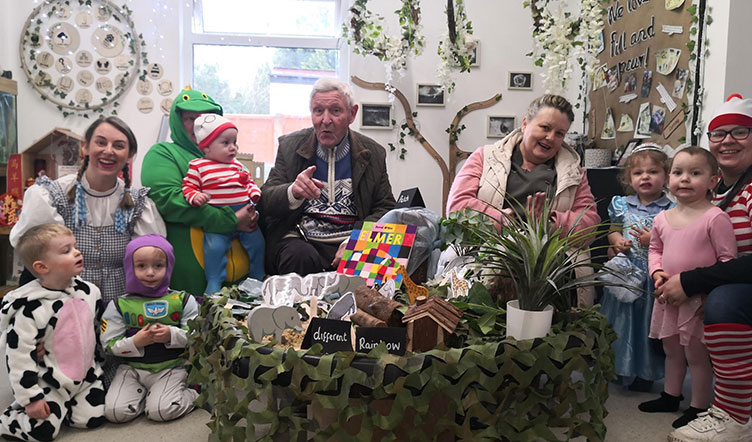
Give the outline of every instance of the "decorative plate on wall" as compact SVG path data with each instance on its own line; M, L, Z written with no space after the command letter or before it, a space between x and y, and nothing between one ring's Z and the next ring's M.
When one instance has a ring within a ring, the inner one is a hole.
M46 99L62 108L83 112L97 110L114 103L131 85L139 74L142 44L135 30L127 7L120 8L107 0L46 0L31 13L22 32L20 43L21 62L30 84Z

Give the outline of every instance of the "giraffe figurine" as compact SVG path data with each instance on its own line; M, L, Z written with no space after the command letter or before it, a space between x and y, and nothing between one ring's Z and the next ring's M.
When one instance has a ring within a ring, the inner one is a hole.
M400 265L396 271L397 274L401 274L403 278L402 280L402 284L407 287L407 293L409 300L410 305L414 304L419 296L424 296L428 299L429 293L427 288L419 285L413 282L410 278L404 266Z

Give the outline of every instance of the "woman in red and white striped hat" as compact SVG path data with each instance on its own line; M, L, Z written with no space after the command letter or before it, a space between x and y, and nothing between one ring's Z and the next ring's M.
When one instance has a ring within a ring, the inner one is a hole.
M704 325L705 338L716 378L714 403L710 409L688 424L669 433L669 441L691 442L700 441L752 441L752 422L749 417L752 410L752 185L752 99L744 99L736 93L717 109L709 125L707 134L711 153L718 159L722 175L713 202L728 213L732 220L740 258L672 276L663 286L656 289L656 296L661 296L668 302L683 303L688 297L702 293L709 293L705 308Z

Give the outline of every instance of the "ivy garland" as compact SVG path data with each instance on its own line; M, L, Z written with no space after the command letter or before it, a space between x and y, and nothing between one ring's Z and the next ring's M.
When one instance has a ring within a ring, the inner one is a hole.
M438 46L438 54L442 60L437 71L439 84L449 93L453 91L455 83L451 75L452 71L458 69L462 72L469 72L473 53L476 46L476 42L472 35L473 34L472 23L468 21L464 6L464 0L456 0L456 8L452 0L447 0L447 7L445 11L447 16L448 32Z
M189 382L203 386L196 405L211 408L211 441L279 440L299 440L313 434L313 440L394 440L400 437L416 440L436 440L447 434L462 440L535 440L556 441L583 436L590 441L603 441L606 433L604 404L608 396L608 381L615 379L612 344L616 336L605 317L593 309L586 310L573 320L556 322L549 337L532 340L469 340L463 348L441 349L401 357L387 354L382 344L366 355L349 352L321 356L319 344L306 351L273 349L249 342L247 329L224 307L226 296L218 299L207 298L198 317L190 322L191 332L188 360L191 367ZM270 434L257 435L255 429L267 427ZM311 420L306 417L306 406L313 410Z
M415 133L409 126L404 119L400 126L399 137L400 150L399 157L403 161L405 158L405 154L408 152L404 145L406 144L405 139L408 135L414 137ZM391 153L397 150L397 148L391 141L388 145ZM419 112L412 112L412 117L417 118ZM392 120L392 125L396 125L396 120Z
M125 72L117 86L119 90L116 96L105 105L92 106L86 105L87 110L80 110L74 107L75 103L71 99L65 107L58 103L57 107L64 117L73 116L78 116L88 119L90 111L96 115L103 115L106 111L111 115L118 115L117 109L120 105L118 100L132 81L129 77L130 72ZM136 37L127 32L124 36L129 39L129 51L141 64L141 68L150 65L147 53L144 49L146 43L141 33ZM42 20L38 19L33 23L35 28L26 31L22 38L34 42L40 42L44 39L40 36ZM62 100L66 98L68 94L60 90L48 77L41 86L52 91L53 95ZM133 11L124 3L119 9L130 29L137 29L131 17ZM85 6L92 7L92 0L77 0L79 6ZM137 78L144 80L147 73L145 67ZM31 48L30 61L35 62L35 51ZM56 9L54 5L47 14L49 18ZM69 7L71 0L65 0L61 2ZM103 6L109 10L111 6L107 1ZM105 96L110 97L114 93L107 91ZM42 93L41 98L45 100L47 99Z
M407 58L411 53L416 56L421 54L425 43L421 30L420 20L421 16L419 0L402 0L402 7L394 12L398 17L402 32L400 36L388 35L382 25L384 18L380 15L372 13L367 7L368 0L355 0L349 9L350 18L343 26L343 35L351 46L356 54L373 55L385 62L387 89L391 91L390 86L395 72L401 76L406 68Z
M705 90L702 84L704 77L704 61L709 55L709 41L705 28L713 23L711 7L706 4L700 9L697 3L688 6L687 10L691 15L690 38L686 45L689 51L689 69L691 74L687 79L688 100L694 103L688 110L686 104L682 103L685 114L689 122L692 144L697 144L697 140L703 133L705 124L701 119ZM698 39L702 39L703 54L697 53ZM693 77L698 80L697 91L692 87L695 83ZM681 137L678 142L687 143L686 137ZM703 21L700 20L700 14L703 14ZM697 94L688 95L693 92Z

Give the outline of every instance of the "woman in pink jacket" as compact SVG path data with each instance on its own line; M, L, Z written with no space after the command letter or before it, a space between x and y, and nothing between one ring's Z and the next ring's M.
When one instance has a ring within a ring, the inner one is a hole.
M580 158L573 148L564 143L564 138L574 118L572 106L565 98L557 95L543 95L532 102L522 120L521 128L516 129L503 139L494 144L480 147L467 160L455 178L449 194L447 209L447 215L452 212L469 208L485 213L495 220L502 220L504 211L507 215L520 216L522 211L516 201L533 208L538 207L547 199L552 202L551 221L555 227L567 231L576 224L575 231L592 227L600 222L595 202L585 172L580 166ZM578 305L592 305L594 296L592 287L578 292Z

